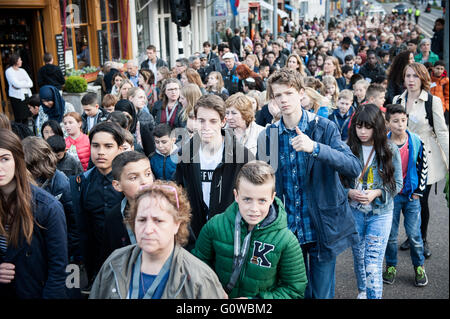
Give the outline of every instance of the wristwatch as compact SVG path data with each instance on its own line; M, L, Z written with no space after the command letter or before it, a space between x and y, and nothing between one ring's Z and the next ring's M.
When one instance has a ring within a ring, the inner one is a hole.
M316 142L314 142L314 145L312 155L313 157L317 157L319 153L320 149L319 144Z

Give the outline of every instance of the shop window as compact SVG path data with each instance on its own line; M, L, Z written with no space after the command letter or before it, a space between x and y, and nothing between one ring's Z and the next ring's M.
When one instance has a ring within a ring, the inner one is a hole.
M138 2L136 2L136 23L137 27L138 49L138 53L142 54L142 58L146 59L147 58L145 54L147 46L151 43L150 38L150 29L149 12L148 14L149 8L147 7L139 11L137 6Z
M90 42L88 30L88 15L87 0L60 0L61 18L61 22L63 29L63 34L65 38L65 52L66 68L67 70L74 69L80 69L91 64L90 57L90 49L89 51Z
M102 27L102 37L108 41L104 41L105 45L104 51L99 53L104 55L99 59L102 61L115 60L119 60L121 57L121 44L120 23L120 19L119 4L117 0L100 0L101 21Z

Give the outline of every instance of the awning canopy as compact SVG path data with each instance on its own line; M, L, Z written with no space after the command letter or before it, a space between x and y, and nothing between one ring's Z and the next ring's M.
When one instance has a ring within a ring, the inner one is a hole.
M285 9L286 9L290 11L292 11L296 9L291 6L287 4L284 5Z
M288 13L285 12L285 11L278 9L277 12L278 14L282 19L287 18L289 17Z

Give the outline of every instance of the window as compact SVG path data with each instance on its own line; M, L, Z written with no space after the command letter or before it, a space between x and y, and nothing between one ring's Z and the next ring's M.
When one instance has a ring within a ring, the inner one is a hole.
M101 33L103 38L108 40L103 42L105 45L104 51L99 53L103 55L103 61L114 60L119 60L121 57L121 44L120 23L120 19L119 4L117 0L100 0L100 5L101 19L102 29ZM102 60L102 57L99 58Z
M65 38L66 58L66 65L68 69L79 69L90 65L89 37L88 30L88 21L87 0L60 0L61 18L61 23L63 27L63 33ZM65 1L66 6L63 5ZM67 57L71 57L68 60Z

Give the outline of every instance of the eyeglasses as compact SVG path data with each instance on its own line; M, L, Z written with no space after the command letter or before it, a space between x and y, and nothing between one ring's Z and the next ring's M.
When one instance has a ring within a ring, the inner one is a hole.
M147 185L141 186L139 190L144 190L148 189L149 190L160 189L162 188L167 189L173 192L175 196L176 202L177 206L176 204L177 209L179 209L179 200L176 188L170 185L163 185L165 184L160 185L156 185L152 184L154 185Z
M172 88L170 89L166 89L166 91L174 92L175 91L179 91L179 88Z

